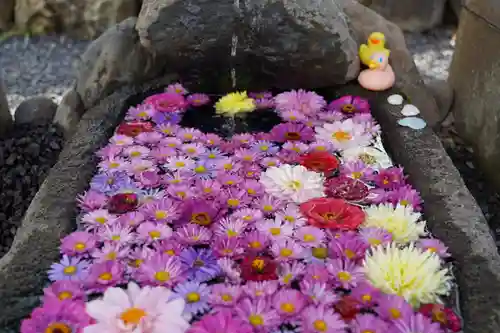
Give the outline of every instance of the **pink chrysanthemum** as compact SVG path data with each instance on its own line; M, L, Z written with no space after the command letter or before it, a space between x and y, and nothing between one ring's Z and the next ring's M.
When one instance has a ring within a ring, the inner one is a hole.
M168 287L174 285L182 276L181 264L178 257L173 257L160 253L158 253L145 260L139 268L138 275L139 282L147 285L156 286L166 286Z
M249 299L245 299L239 303L235 310L236 313L239 318L252 326L255 332L268 332L277 327L280 321L279 315L276 311L272 309L270 305L265 299L260 298L253 301Z
M302 326L304 333L344 333L347 326L345 322L341 318L341 317L330 308L321 305L317 307L315 306L310 306L302 312L303 326Z
M71 256L82 255L91 251L95 248L97 239L93 234L87 232L81 231L76 231L63 238L61 241L61 253Z
M297 90L293 90L278 94L274 99L277 112L296 111L308 116L313 116L323 109L326 105L326 102L323 97L311 91L307 91L301 89Z
M358 266L353 262L346 260L336 259L332 259L334 260L329 260L326 266L333 280L334 285L340 286L345 289L350 289L353 287L357 286L357 284L364 280L364 275L362 267Z

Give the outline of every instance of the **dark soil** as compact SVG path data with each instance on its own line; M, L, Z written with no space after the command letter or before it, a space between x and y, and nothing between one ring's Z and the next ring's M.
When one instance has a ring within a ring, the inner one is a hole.
M0 141L0 258L4 255L11 246L14 236L29 205L52 166L56 162L63 145L63 138L61 132L52 125L41 125L32 127L27 125L16 126L7 138Z

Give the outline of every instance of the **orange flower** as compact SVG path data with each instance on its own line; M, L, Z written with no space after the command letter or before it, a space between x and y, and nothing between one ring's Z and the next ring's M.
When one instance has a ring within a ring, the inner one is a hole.
M361 208L347 203L344 199L326 198L315 198L300 205L300 210L304 216L308 217L308 224L321 228L348 230L355 230L358 226L364 222L365 215Z
M323 151L318 151L316 152L312 152L301 156L300 160L300 164L312 171L329 173L337 169L339 165L338 159L333 155L327 152Z

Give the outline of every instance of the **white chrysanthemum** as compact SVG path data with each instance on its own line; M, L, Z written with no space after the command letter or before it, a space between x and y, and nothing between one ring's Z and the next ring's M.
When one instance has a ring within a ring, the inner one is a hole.
M411 206L398 205L395 207L391 204L382 204L380 205L373 205L365 209L366 217L363 226L366 227L374 227L384 229L391 233L394 241L403 244L413 241L417 241L422 236L426 234L425 228L426 224L425 221L419 221L421 214L414 212Z
M393 166L392 160L390 158L386 153L378 149L370 147L355 147L344 150L342 153L343 160L347 162L360 160L364 162L365 164L370 166L375 169L384 169Z
M363 269L367 278L375 287L388 294L395 294L404 298L416 308L421 304L427 304L440 303L440 297L448 294L451 287L451 277L448 273L448 270L442 268L440 258L434 253L430 251L423 251L415 247L413 243L406 247L400 248L396 243L391 243L386 246L380 246L373 248L371 254L367 255L363 264Z
M331 142L334 148L341 150L360 146L364 147L370 145L372 139L372 135L366 132L365 128L362 124L354 123L351 118L343 121L338 121L331 123L326 123L321 127L315 127L317 141L322 141Z
M260 181L264 186L266 193L270 194L280 199L291 200L296 203L303 203L313 198L324 197L324 178L322 174L308 170L304 167L300 165L291 165L285 164L278 167L274 167L268 168L265 172L261 174Z

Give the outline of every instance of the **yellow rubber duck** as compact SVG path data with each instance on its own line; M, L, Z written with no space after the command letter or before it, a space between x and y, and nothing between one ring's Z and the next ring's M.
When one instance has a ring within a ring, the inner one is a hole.
M372 55L375 53L383 53L389 59L390 50L385 48L386 39L384 34L380 32L372 32L369 37L367 44L360 45L359 52L360 59L363 64L367 66L371 69L376 69L381 65L373 59Z

